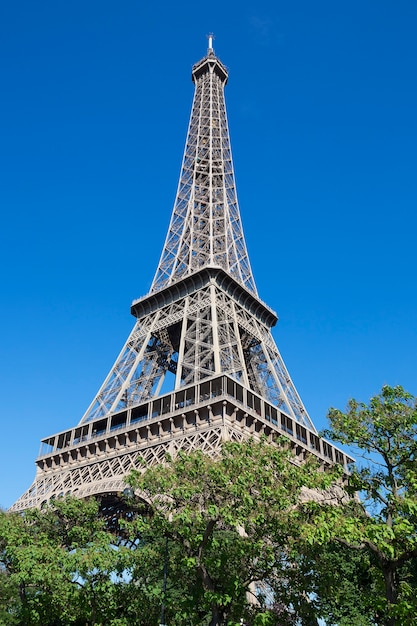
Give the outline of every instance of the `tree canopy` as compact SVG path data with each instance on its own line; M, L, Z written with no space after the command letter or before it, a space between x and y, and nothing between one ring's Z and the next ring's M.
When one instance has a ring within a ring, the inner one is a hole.
M183 599L187 606L191 602L196 608L195 624L208 623L212 626L225 623L238 623L241 618L259 622L261 613L266 623L282 623L282 619L293 619L295 596L290 606L271 596L273 588L278 589L277 580L288 580L288 572L291 567L288 557L289 547L299 534L300 517L298 509L303 488L325 490L334 479L333 473L322 472L313 456L301 464L294 463L294 457L284 442L280 447L249 441L243 443L227 443L223 446L220 457L214 461L199 451L188 455L180 453L177 458L165 465L160 465L141 473L135 470L130 479L130 483L150 505L151 515L146 512L134 522L135 531L146 537L149 544L163 535L181 556L175 565L192 584L192 596ZM309 601L304 591L296 601L304 607ZM262 590L255 598L255 589ZM203 621L208 614L209 621Z
M126 549L114 549L115 537L106 530L104 520L98 515L99 507L95 500L82 501L70 498L60 500L43 510L30 510L21 515L4 512L0 514L0 542L2 577L1 586L7 591L8 597L2 607L4 624L46 625L63 626L67 624L119 624L116 618L120 611L118 605L122 600L119 596L124 586L123 578L126 565Z
M331 428L323 434L327 437L356 448L359 461L350 476L347 489L351 495L360 497L337 507L323 505L315 506L314 523L314 531L310 537L311 541L328 541L333 538L353 550L367 554L372 563L376 583L372 606L375 623L388 626L415 624L417 619L417 598L415 592L416 579L415 575L417 552L417 400L400 386L384 386L380 394L370 399L368 405L351 398L345 412L331 407L328 414Z
M348 477L343 477L344 490L340 490L341 467L320 467L313 454L301 460L294 457L284 437L274 445L263 442L226 443L215 460L199 452L183 454L154 467L132 472L129 480L131 491L127 504L134 515L120 520L118 526L107 524L97 500L58 499L43 509L20 514L0 512L0 623L6 626L150 626L164 623L170 626L236 626L242 622L248 626L317 626L323 619L328 626L407 626L417 622L417 468L416 463L417 401L401 387L386 387L366 404L350 399L346 411L329 410L330 429L324 433L328 438L356 448L358 462Z

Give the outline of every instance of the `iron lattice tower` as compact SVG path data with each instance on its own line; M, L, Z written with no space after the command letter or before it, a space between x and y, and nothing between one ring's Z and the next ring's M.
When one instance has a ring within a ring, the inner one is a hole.
M35 481L11 509L18 510L38 506L52 498L69 493L82 497L94 494L107 498L115 497L125 488L124 477L135 467L142 467L163 461L167 452L174 456L178 449L189 451L199 448L211 455L216 455L223 441L284 434L291 440L296 455L315 454L325 462L349 463L351 459L338 449L320 438L295 388L271 334L278 317L258 296L245 244L237 198L224 95L229 72L214 53L211 35L206 56L192 67L195 91L180 177L172 216L163 250L150 291L146 296L133 302L131 310L137 322L102 386L77 426L42 440Z

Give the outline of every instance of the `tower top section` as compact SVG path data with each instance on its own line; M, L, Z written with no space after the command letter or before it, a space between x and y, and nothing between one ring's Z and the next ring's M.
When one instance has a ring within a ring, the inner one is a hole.
M192 79L194 83L202 76L208 72L211 73L215 73L220 79L223 84L226 84L228 79L228 73L226 68L216 56L213 47L213 42L214 36L211 32L207 37L208 43L207 55L193 66L192 71Z
M193 66L192 75L195 91L179 183L170 225L160 261L151 288L151 293L161 290L207 267L220 268L253 294L257 294L246 248L238 205L224 95L224 88L228 79L227 69L216 56L213 47L213 34L208 36L207 55Z

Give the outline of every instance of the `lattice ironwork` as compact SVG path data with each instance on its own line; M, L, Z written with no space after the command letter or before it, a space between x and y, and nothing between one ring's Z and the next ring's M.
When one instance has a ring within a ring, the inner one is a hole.
M114 366L82 422L86 422L133 404L145 401L159 394L166 379L171 373L171 384L177 388L199 381L214 374L229 373L288 413L293 418L314 430L314 426L308 415L291 379L274 341L268 325L254 314L250 306L243 305L241 296L234 298L219 285L218 271L207 272L206 285L139 319Z
M171 391L177 394L183 389L195 388L214 377L225 375L244 388L259 406L268 403L267 421L273 413L287 434L295 423L301 444L310 437L309 451L327 458L322 443L289 375L271 333L277 319L275 313L258 298L244 239L237 199L224 95L228 72L209 46L207 55L192 68L195 92L179 183L168 234L149 294L132 304L131 312L137 319L133 329L103 384L76 428L44 440L51 448L50 455L39 457L36 481L13 507L17 510L40 505L44 500L71 492L81 497L123 491L125 477L133 467L143 467L162 462L167 452L173 454L179 449L192 450L198 448L214 456L225 438L237 439L253 435L253 423L244 418L242 428L213 422L197 422L192 433L185 425L183 433L172 427L177 415L172 406L168 411L161 404L162 421L154 420L148 427L150 435L135 437L125 429L124 414L133 420L140 405L153 406L156 399ZM82 442L86 437L95 442L87 445ZM121 429L115 437L112 433L114 428ZM146 418L154 417L150 408ZM108 433L97 439L100 432Z
M164 247L150 292L157 291L208 265L221 267L255 295L256 289L245 244L237 198L224 95L224 87L228 78L227 70L215 55L213 49L209 49L208 55L193 67L192 78L195 84L195 92L179 183L172 217Z

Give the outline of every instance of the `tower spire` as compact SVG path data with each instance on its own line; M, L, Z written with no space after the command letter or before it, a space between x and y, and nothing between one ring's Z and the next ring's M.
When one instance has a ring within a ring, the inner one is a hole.
M213 33L209 33L207 36L208 42L208 48L207 53L208 55L213 54L214 54L213 43L214 38L215 38Z

